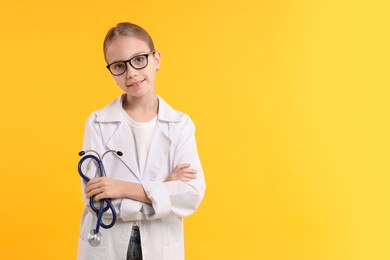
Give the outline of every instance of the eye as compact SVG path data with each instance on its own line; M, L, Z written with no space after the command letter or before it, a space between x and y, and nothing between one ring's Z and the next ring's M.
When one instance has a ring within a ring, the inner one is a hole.
M111 66L112 68L112 69L116 70L120 71L118 70L123 70L125 68L125 64L123 63L116 63Z
M137 56L133 58L133 62L137 64L140 64L144 62L146 58L144 57L146 56Z

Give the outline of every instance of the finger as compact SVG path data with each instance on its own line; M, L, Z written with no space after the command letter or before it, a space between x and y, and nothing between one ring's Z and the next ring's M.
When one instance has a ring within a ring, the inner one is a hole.
M112 194L113 196L112 192L110 192L106 190L100 193L95 196L95 200L98 201L102 199L111 198L113 198Z
M90 182L89 180L87 184L88 185L94 184L100 182L100 178L93 178L91 180L90 178Z
M174 168L181 169L190 167L190 164L188 163L182 163L184 164L179 164Z
M104 190L103 188L96 188L98 189L94 189L90 191L86 194L86 198L88 199L105 191Z
M98 194L97 197L96 195L94 199L96 200L94 201L100 201L102 199L106 198L104 195L104 193L102 193Z
M89 185L90 185L98 183L103 183L108 181L110 179L106 177L97 177L95 178L90 179L90 181L86 184Z
M92 179L87 183L86 190L91 191L89 190L93 189L106 186L109 185L112 180L106 177L98 177L100 178L96 178Z
M184 176L185 178L190 179L196 179L197 177L196 173L186 173Z
M196 179L196 174L192 173L182 173L180 175L174 176L176 177L172 180L188 181L191 180Z
M101 186L103 185L99 182L100 183L88 183L85 189L85 193L87 193L95 189L103 187Z
M197 170L196 169L186 168L188 169L184 169L184 173L188 173L197 174Z

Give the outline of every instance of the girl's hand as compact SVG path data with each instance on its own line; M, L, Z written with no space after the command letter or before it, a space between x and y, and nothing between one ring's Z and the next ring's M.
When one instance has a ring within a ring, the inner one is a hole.
M116 179L105 177L97 177L99 178L94 178L90 180L87 184L85 191L86 195L86 199L88 199L93 196L95 196L94 201L98 201L105 198L109 198L114 199L119 198L123 198L123 197L125 193L126 186L126 182L121 181Z
M180 164L176 166L172 173L169 175L167 180L165 181L173 181L177 180L184 181L189 181L196 178L197 171L194 169L189 168L191 164L185 163L184 164Z

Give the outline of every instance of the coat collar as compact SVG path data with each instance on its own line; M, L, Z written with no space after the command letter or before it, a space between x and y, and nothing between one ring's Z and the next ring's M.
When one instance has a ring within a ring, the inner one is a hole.
M132 135L124 122L122 115L123 110L122 105L123 96L122 95L102 109L96 112L96 121L106 126L101 128L104 133L102 135L107 137L105 144L108 149L122 151L123 155L122 160L133 174L141 181L141 178L136 159L136 157L130 148L135 146L135 141ZM175 110L171 107L160 97L158 97L159 101L158 123L153 134L144 171L148 173L150 178L154 179L159 171L164 160L168 155L170 147L172 142L169 136L169 122L179 122L182 118L184 114Z
M113 101L102 109L97 111L96 114L97 115L96 120L98 122L104 122L108 123L111 122L122 122L121 114L122 106L122 101L125 96L124 94ZM169 105L158 95L159 104L158 115L158 121L174 122L178 122L183 118L183 114L175 110Z

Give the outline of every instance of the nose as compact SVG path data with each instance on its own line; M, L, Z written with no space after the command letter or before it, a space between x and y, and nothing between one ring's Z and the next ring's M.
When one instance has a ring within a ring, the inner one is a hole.
M127 62L126 65L127 66L126 71L125 73L127 78L131 78L137 76L138 72L138 71L131 66L129 62Z

